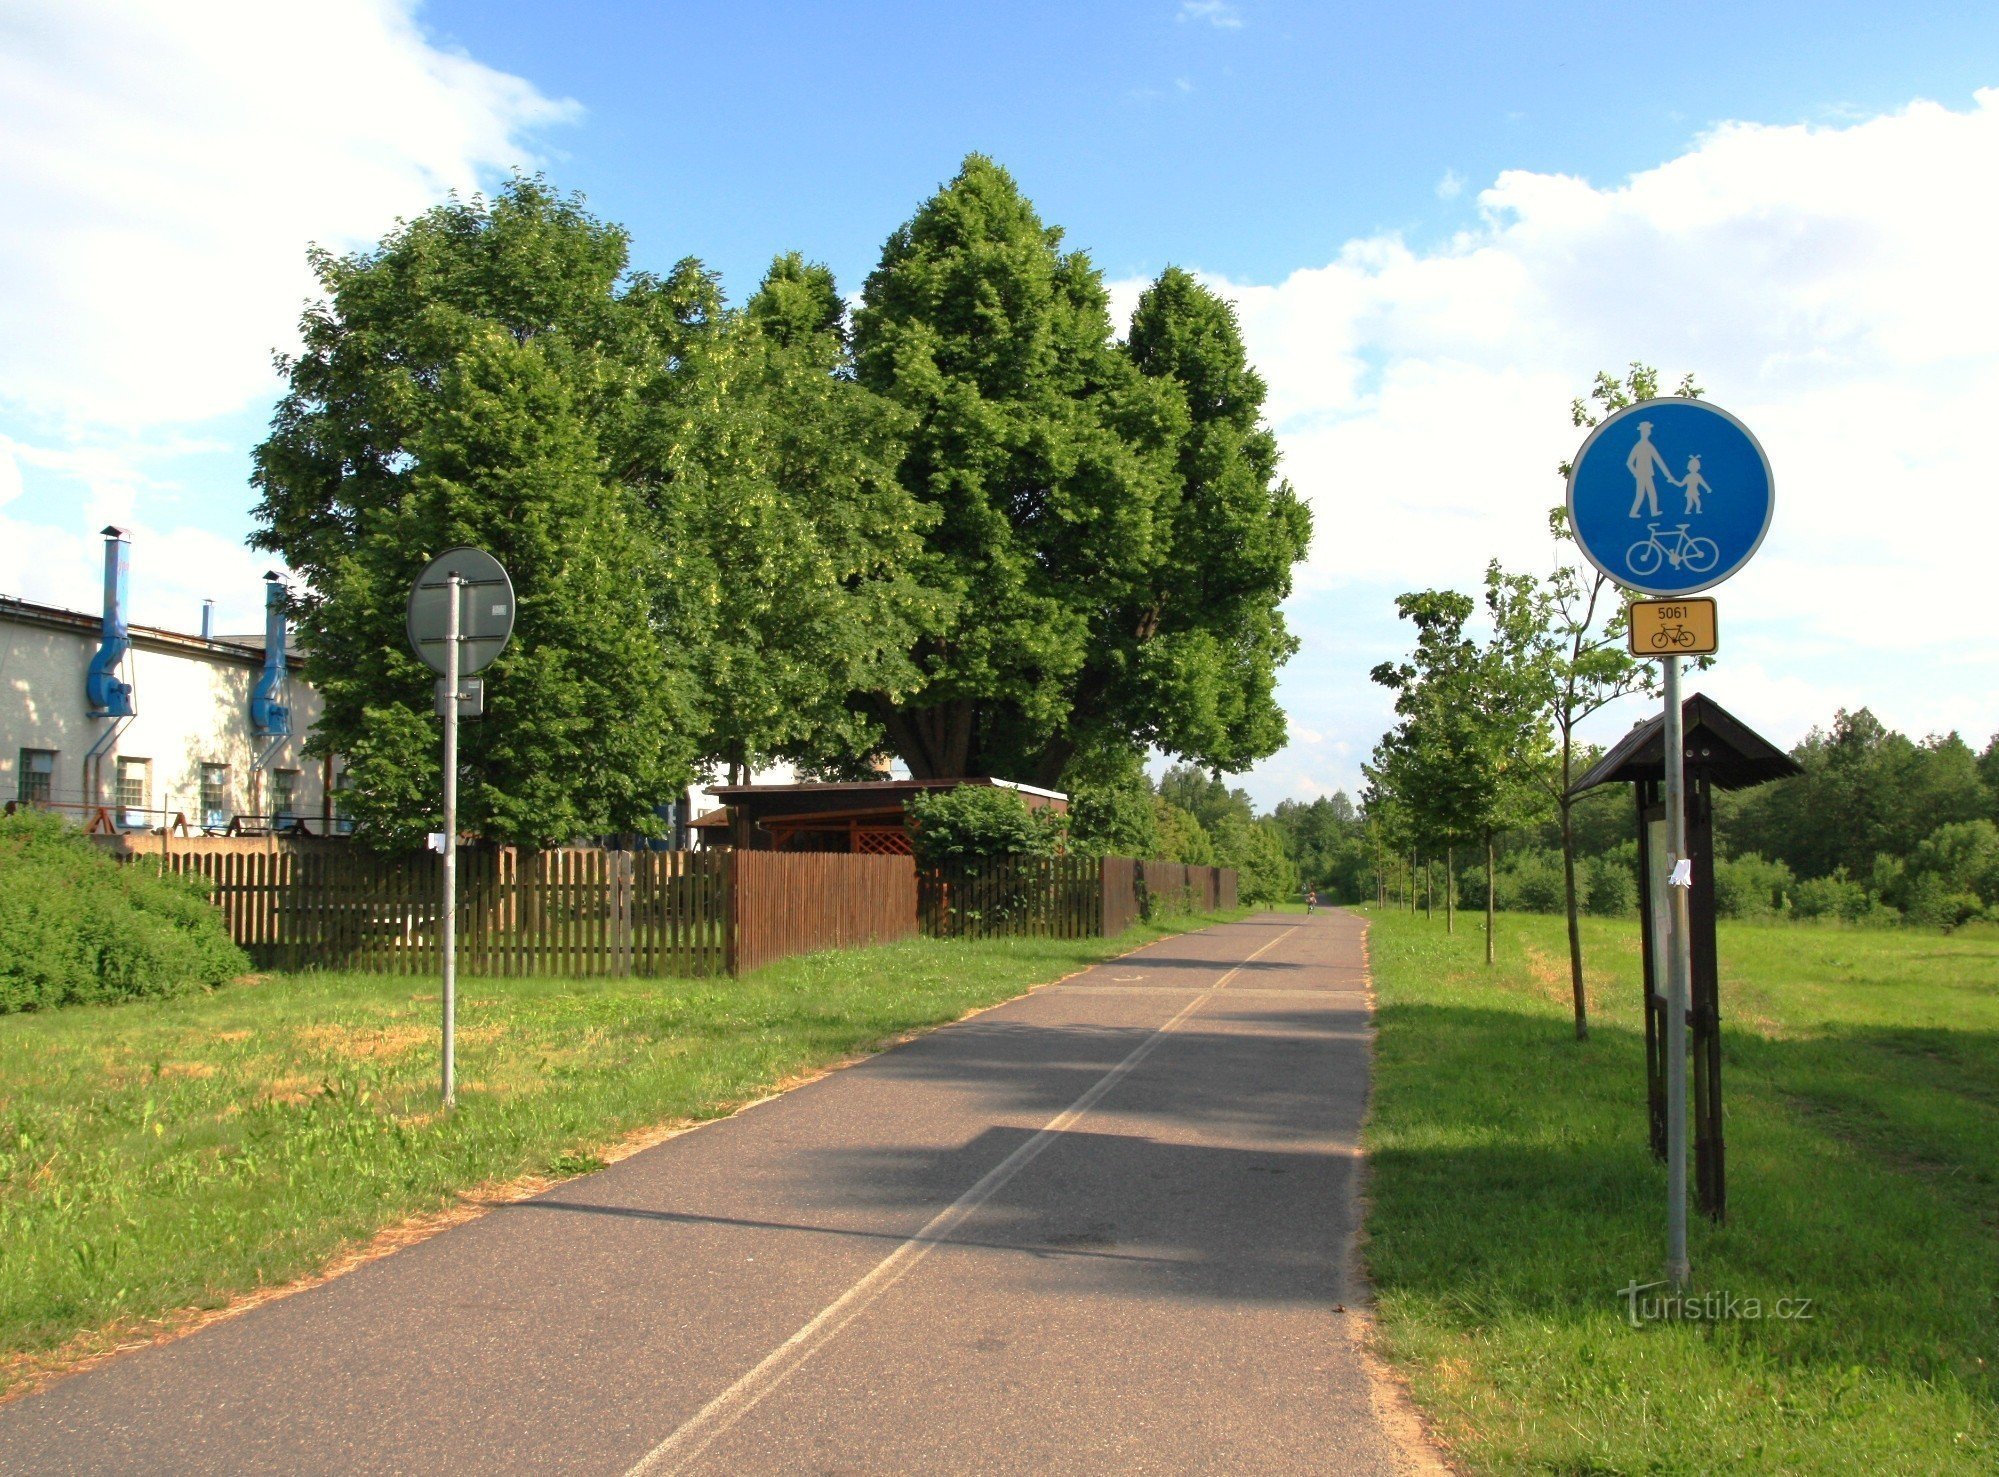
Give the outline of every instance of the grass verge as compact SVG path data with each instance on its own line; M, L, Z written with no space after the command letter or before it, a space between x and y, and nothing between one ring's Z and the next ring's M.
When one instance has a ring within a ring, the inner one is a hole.
M1718 1471L1988 1473L1999 1467L1999 939L1722 923L1720 935L1730 1223L1717 1227L1696 1216L1690 1246L1699 1301L1659 1318L1619 1290L1661 1277L1666 1183L1646 1144L1637 925L1588 919L1592 1039L1577 1044L1571 1024L1561 920L1502 915L1496 967L1483 966L1481 930L1374 911L1369 942L1379 1005L1368 1254L1383 1346L1451 1451L1476 1470L1593 1473Z
M554 1180L593 1170L636 1132L720 1117L798 1078L1215 917L1193 916L1140 925L1116 940L920 941L785 960L743 980L462 980L458 1027L459 1107L448 1117L437 1112L437 993L408 978L312 973L276 976L195 997L0 1017L0 1394L106 1350L198 1321L202 1312L315 1273L379 1232L461 1204L464 1193L511 1182Z

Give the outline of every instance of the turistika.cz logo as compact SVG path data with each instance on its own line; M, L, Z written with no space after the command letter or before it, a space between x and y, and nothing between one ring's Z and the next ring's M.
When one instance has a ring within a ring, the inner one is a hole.
M1723 1290L1714 1290L1698 1294L1686 1292L1654 1292L1669 1285L1662 1280L1640 1284L1633 1282L1619 1289L1616 1295L1625 1301L1627 1322L1634 1328L1657 1322L1711 1322L1776 1320L1787 1321L1807 1321L1813 1319L1815 1299L1808 1297L1783 1297L1768 1301Z

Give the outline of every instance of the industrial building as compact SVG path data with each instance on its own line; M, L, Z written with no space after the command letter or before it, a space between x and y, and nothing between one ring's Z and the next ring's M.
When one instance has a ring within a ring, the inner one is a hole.
M319 715L318 695L291 671L299 653L288 649L283 587L275 573L266 577L266 630L258 635L216 635L205 605L199 635L134 625L128 621L130 541L123 529L106 528L103 609L92 615L0 596L0 800L63 811L94 831L299 832L323 835L343 830L338 814L339 761L306 756L303 744Z

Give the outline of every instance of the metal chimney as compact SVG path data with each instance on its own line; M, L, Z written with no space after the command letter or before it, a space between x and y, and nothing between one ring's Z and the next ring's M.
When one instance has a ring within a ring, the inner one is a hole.
M292 732L290 710L283 702L286 673L286 643L287 639L286 596L281 577L275 570L266 573L266 615L264 665L253 688L250 708L253 731L259 738L282 739Z
M129 718L136 713L131 685L117 676L130 648L127 614L129 595L129 541L126 531L109 525L101 531L106 540L104 574L102 641L90 664L86 684L89 717Z
M201 638L205 641L213 640L213 621L215 601L211 598L206 598L202 601L201 624Z

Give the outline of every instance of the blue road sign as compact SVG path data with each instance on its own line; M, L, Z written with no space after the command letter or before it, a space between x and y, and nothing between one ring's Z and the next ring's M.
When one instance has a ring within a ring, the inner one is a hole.
M1767 459L1753 434L1735 417L1704 401L1669 397L1642 402L1610 416L1593 431L1578 454L1568 486L1568 513L1580 548L1592 565L1625 587L1660 597L1685 595L1717 585L1738 571L1756 552L1768 529L1774 505L1774 484Z

